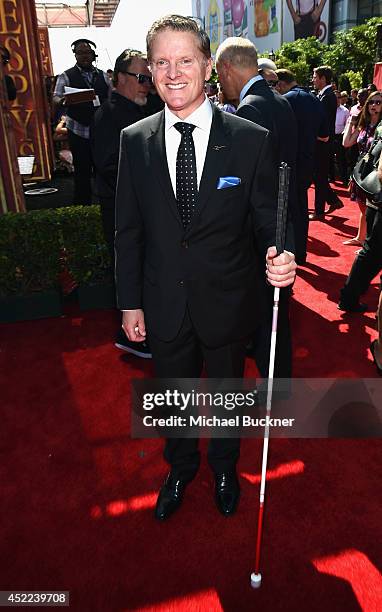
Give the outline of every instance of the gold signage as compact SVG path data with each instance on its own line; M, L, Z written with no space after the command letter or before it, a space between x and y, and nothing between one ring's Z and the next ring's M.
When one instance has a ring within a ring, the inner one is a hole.
M44 76L53 76L53 67L52 63L50 46L48 28L44 26L38 26L38 36L39 40L41 57Z
M0 0L0 43L9 50L11 57L9 65L9 73L13 78L17 91L17 97L10 109L11 119L19 156L35 155L35 166L33 174L33 180L49 180L51 176L51 168L52 162L50 153L51 139L49 113L44 81L44 77L35 7L35 3L29 0Z

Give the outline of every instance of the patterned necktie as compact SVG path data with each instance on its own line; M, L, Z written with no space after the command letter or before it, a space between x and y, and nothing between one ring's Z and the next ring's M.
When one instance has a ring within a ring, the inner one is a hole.
M178 208L184 228L186 228L190 223L195 206L197 194L197 179L196 160L194 144L192 133L195 127L194 125L182 122L178 122L174 126L177 131L181 133L181 141L177 152L176 169L176 196Z

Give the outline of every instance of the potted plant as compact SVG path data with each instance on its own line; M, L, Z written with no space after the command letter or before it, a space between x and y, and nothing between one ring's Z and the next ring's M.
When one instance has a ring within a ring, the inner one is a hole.
M81 310L100 308L115 308L115 292L110 257L104 238L101 220L100 207L94 204L93 206L74 206L57 210L61 227L67 267L74 279L78 285L78 294L79 302Z
M60 229L57 217L54 210L38 210L25 213L10 213L0 216L0 321L7 322L56 316L60 316L62 312L61 297L58 284L60 248Z

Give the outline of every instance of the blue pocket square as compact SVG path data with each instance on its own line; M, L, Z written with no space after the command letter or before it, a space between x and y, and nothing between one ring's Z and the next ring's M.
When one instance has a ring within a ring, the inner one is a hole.
M231 176L228 176L224 177L220 177L218 180L217 189L223 189L237 186L241 183L241 179L239 177Z

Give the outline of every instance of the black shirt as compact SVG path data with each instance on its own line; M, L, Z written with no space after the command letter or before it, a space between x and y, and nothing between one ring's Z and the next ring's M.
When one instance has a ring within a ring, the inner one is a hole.
M113 91L110 100L105 101L100 108L96 111L91 128L91 145L93 160L96 170L96 180L97 192L99 196L113 198L114 200L117 178L120 141L120 134L122 129L137 122L144 117L143 107L141 107L117 92Z

